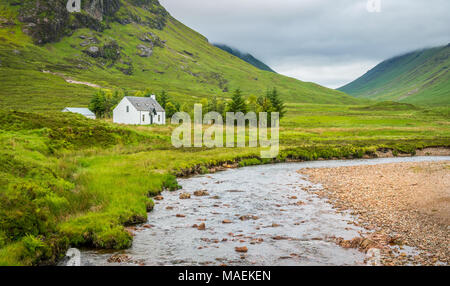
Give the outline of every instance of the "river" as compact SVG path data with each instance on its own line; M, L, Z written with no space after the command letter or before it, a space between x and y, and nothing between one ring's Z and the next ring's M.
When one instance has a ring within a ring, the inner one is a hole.
M164 199L156 202L155 209L148 215L150 228L137 227L132 248L118 252L111 252L88 250L82 252L82 260L84 264L99 265L293 265L363 265L365 255L354 249L344 249L335 244L331 238L338 237L349 239L359 236L359 232L368 232L353 224L356 218L347 213L339 213L325 200L305 191L307 187L320 188L320 185L313 185L303 176L297 173L298 169L380 164L398 162L440 161L450 159L450 157L413 157L358 160L318 161L257 166L235 169L178 180L183 190L161 193ZM111 263L107 260L114 254L124 254L130 261L119 263ZM206 190L209 195L196 197L192 194L198 190ZM191 199L179 199L180 193L191 193ZM247 252L237 252L235 247L247 247ZM192 226L205 224L205 230L200 230Z

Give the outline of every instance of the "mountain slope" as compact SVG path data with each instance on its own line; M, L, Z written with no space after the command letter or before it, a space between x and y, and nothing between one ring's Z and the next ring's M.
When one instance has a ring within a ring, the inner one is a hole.
M276 73L275 72L275 71L270 68L269 66L257 59L252 55L247 53L243 53L240 51L236 49L223 44L215 44L213 45L237 57L254 66L261 70L263 70Z
M286 102L354 103L358 100L340 92L273 73L260 70L211 45L205 37L187 27L169 15L157 0L112 0L108 1L92 0L83 1L83 12L70 14L65 7L67 0L50 0L46 1L28 0L22 1L8 0L0 2L0 108L40 111L61 109L66 106L87 106L96 88L123 89L130 92L147 89L157 93L164 89L181 102L197 102L202 98L215 95L229 97L233 89L241 88L246 95L264 93L268 88L277 87Z
M450 105L450 75L449 71L450 59L450 44L446 46L420 50L386 60L378 65L361 77L354 81L338 89L356 97L367 98L379 100L392 100L417 104L438 105Z

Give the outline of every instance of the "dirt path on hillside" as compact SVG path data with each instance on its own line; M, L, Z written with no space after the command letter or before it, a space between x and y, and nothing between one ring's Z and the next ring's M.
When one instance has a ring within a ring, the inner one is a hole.
M77 81L60 73L51 72L51 71L44 70L41 72L54 75L62 77L67 83L75 84L79 85L83 85L88 86L94 88L102 88L102 87L96 84L95 84L88 82Z
M386 265L413 264L433 265L437 263L450 264L449 238L450 220L450 162L422 162L418 163L400 163L377 165L314 169L304 169L299 172L308 176L312 182L322 184L324 188L308 190L326 198L339 210L350 210L360 218L358 224L399 241L403 244L415 247L424 251L419 255L410 256L400 252L384 258L382 262ZM394 239L388 239L391 243Z

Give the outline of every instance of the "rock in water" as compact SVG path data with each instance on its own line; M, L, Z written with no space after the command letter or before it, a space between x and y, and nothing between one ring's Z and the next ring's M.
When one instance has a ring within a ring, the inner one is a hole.
M192 196L188 193L184 193L180 194L179 198L182 199L190 199L191 197Z
M241 253L246 253L248 252L248 248L245 246L241 247L235 247L235 251Z
M199 191L195 191L194 194L196 196L209 196L209 193L205 190L197 190Z
M154 200L155 200L159 201L164 199L164 197L160 195L156 196L155 195Z

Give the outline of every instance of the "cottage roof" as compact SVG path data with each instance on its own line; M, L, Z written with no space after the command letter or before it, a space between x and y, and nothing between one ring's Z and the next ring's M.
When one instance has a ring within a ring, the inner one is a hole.
M155 110L157 112L165 112L165 111L158 102L154 99L150 97L139 97L127 96L126 98L128 99L131 104L135 107L137 111L151 111Z
M66 107L67 108L63 109L63 112L70 112L80 114L86 116L95 116L95 114L87 108L82 108Z

